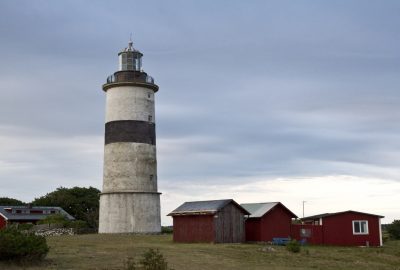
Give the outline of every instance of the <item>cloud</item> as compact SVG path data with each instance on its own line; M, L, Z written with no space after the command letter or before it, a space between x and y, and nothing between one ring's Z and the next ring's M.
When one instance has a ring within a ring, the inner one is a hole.
M144 70L155 78L161 89L156 95L157 140L160 187L166 190L163 201L170 209L180 201L195 198L201 199L233 195L233 187L242 187L248 198L258 198L257 188L282 196L297 198L298 192L290 187L285 194L276 191L277 186L259 187L258 181L285 185L280 179L290 179L294 186L315 185L315 190L324 191L324 183L339 175L355 177L352 181L372 187L382 184L376 191L386 194L400 178L399 112L400 96L398 92L400 59L398 2L368 3L361 1L321 3L307 1L291 2L258 1L248 4L238 1L229 3L174 1L168 3L119 1L118 4L101 1L95 5L78 1L54 3L49 1L24 1L16 3L2 1L0 5L0 44L0 77L2 93L0 107L0 195L29 200L59 186L101 186L105 98L101 89L106 77L117 69L117 52L126 46L129 35L133 31L134 46L144 53ZM170 184L185 187L184 192L170 188ZM320 205L329 208L332 202L320 201ZM348 182L338 180L338 185L346 186ZM220 194L219 188L232 191ZM361 189L360 193L369 194L370 190ZM391 210L391 201L383 200Z
M199 179L185 185L173 183L164 183L160 186L164 191L162 197L162 220L164 225L171 224L172 219L165 216L185 201L207 200L233 198L239 203L270 202L280 201L298 216L302 218L302 202L305 201L305 216L324 213L351 210L370 213L385 216L382 223L389 223L396 219L398 214L397 206L400 202L399 196L400 188L400 183L396 181L385 179L361 177L346 175L325 175L327 176L307 177L270 178L266 176L248 177L240 179L240 184L235 185L223 184L229 182L227 179L215 179L214 184L206 185Z
M78 186L93 186L100 188L102 176L102 168L103 140L102 136L69 136L61 137L36 130L32 130L9 126L0 126L0 147L2 150L2 154L0 158L0 196L17 198L26 201L30 201L37 197L42 196L52 191L61 186L67 187Z

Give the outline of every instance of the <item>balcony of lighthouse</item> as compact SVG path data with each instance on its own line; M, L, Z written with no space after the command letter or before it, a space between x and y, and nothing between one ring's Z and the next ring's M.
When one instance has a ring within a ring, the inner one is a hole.
M103 86L103 90L106 91L111 87L128 85L141 86L152 89L155 92L157 92L159 88L155 83L153 77L150 76L146 73L142 71L122 70L123 71L118 71L111 75L107 77L106 83Z

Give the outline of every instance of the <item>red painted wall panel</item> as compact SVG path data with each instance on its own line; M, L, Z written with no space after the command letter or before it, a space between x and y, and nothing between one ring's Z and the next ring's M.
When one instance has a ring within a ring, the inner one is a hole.
M291 233L291 218L292 216L279 205L271 210L265 215L261 218L261 226L260 230L261 234L261 241L272 241L272 238L277 237L290 237Z
M246 241L260 241L260 236L259 228L261 223L261 219L259 218L253 218L251 219L247 219L245 223L245 227Z
M214 217L211 215L194 215L192 216L173 216L173 238L174 242L215 242Z
M6 221L4 217L0 215L0 229L4 228L5 226L6 228Z
M251 218L246 221L246 241L272 241L272 238L277 237L289 237L291 234L291 223L292 215L285 209L280 205L278 205L272 209L261 218Z
M318 225L298 224L292 224L291 234L291 238L299 241L305 239L306 243L311 244L323 244L323 226ZM310 234L308 237L303 236L301 235L301 231L302 229L309 230Z
M379 218L375 216L368 215L357 213L349 212L344 214L335 215L323 218L324 244L332 245L355 246L365 246L368 241L370 246L380 246L379 223ZM369 231L368 235L353 235L352 220L367 220L368 222Z

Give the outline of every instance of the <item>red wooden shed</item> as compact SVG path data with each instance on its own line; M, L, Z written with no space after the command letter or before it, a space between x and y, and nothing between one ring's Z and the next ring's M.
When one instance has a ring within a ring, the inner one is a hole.
M27 223L36 224L40 220L44 219L48 216L54 214L61 214L65 216L69 220L74 220L74 217L67 213L66 211L59 207L52 207L30 206L0 206L0 229L12 224L16 224Z
M382 237L381 222L380 220L383 216L349 210L344 212L328 213L302 218L304 224L309 225L317 226L321 227L321 236L316 236L316 239L322 239L320 244L350 246L382 246ZM300 226L293 225L293 234L294 238L298 234L297 230L302 228ZM303 228L303 233L307 233L306 228Z
M268 202L266 203L257 203L241 204L241 206L251 213L245 224L246 232L246 241L272 241L272 238L285 238L290 237L291 233L291 228L292 218L296 218L298 217L280 202Z
M250 214L232 199L228 199L226 200L198 201L192 202L186 202L167 215L173 217L173 238L174 242L202 242L225 243L245 242L245 237L244 216Z

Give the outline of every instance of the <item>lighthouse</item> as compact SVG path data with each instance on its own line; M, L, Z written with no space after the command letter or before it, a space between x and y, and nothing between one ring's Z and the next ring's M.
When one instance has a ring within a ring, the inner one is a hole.
M119 69L112 75L108 77L106 82L102 87L106 95L105 139L104 154L103 185L100 197L99 233L157 233L161 232L160 211L160 194L157 189L157 170L156 147L155 118L155 94L160 88L154 83L154 79L142 70L142 53L134 48L131 40L127 47L118 53L119 61Z

